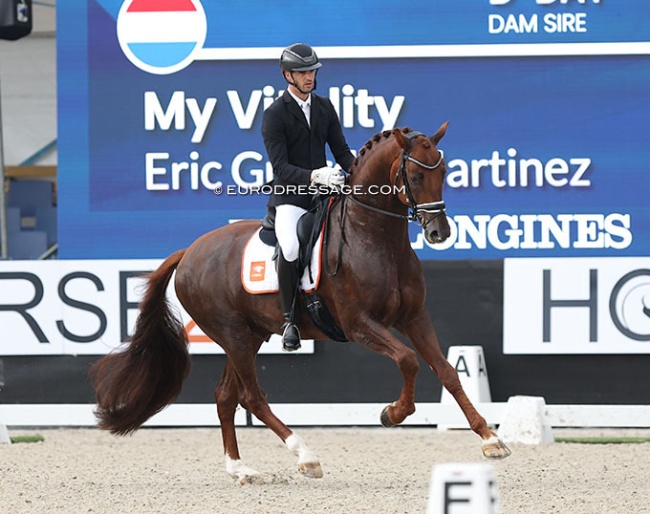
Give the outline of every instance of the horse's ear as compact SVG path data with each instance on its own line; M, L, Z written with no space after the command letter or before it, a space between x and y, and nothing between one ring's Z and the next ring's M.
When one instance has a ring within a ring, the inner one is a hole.
M403 150L408 151L409 149L409 142L403 133L401 129L398 128L394 130L395 139L399 145Z
M430 139L436 146L444 136L446 132L447 127L449 123L447 120L437 131L434 135L430 137Z

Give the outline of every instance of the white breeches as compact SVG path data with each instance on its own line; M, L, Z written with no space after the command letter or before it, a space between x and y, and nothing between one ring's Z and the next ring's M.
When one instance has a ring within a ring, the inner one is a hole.
M275 232L282 252L286 261L292 262L298 259L299 253L299 244L297 232L297 224L300 217L308 211L304 208L289 204L285 204L276 206L275 225Z

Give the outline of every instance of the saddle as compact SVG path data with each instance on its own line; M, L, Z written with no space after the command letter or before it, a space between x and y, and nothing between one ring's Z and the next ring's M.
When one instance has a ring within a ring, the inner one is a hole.
M308 272L313 283L311 264L314 248L326 225L333 197L327 196L315 199L312 206L299 220L297 226L298 239L300 244L300 248L298 261L299 275ZM300 293L301 302L314 325L331 339L337 342L348 342L342 330L335 322L331 314L315 289L307 291L301 288ZM275 207L269 207L266 215L262 221L262 227L259 234L260 239L269 246L275 246L274 258L277 268L277 256L280 250L275 232Z

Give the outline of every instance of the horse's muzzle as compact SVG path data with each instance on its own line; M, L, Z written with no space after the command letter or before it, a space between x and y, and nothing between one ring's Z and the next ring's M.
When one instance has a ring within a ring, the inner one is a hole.
M438 216L425 226L424 235L428 243L433 244L438 244L444 242L450 235L450 227L446 216L444 213Z

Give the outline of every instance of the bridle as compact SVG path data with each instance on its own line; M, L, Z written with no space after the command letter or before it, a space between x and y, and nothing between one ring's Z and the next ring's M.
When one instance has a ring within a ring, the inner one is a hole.
M362 202L353 195L348 195L351 200L367 209L390 216L405 219L409 221L419 221L423 229L426 228L429 223L445 212L446 206L444 201L431 202L418 204L415 199L407 179L406 166L407 162L412 162L423 168L429 170L433 170L439 167L442 163L444 159L444 154L442 150L439 150L440 156L437 162L433 165L429 165L418 160L402 149L400 165L396 173L393 183L397 185L398 178L402 180L408 202L410 211L408 215L404 215L369 205ZM424 136L422 132L414 131L406 135L407 140L411 141L420 136ZM433 214L428 220L424 221L424 213Z
M396 186L398 178L402 180L409 205L410 214L404 215L366 204L357 199L353 194L343 195L340 204L340 210L339 221L341 228L335 267L333 271L330 270L328 260L323 260L323 266L327 275L332 276L337 275L340 267L343 245L345 238L343 230L343 220L346 215L346 199L349 199L368 210L390 216L411 221L419 221L423 229L433 220L445 212L446 206L444 201L417 204L414 197L407 179L406 168L407 162L412 162L425 169L433 170L439 167L444 159L444 152L439 149L440 157L435 164L429 165L418 160L402 149L400 165L392 182ZM324 230L324 255L327 255L327 248L329 244L329 215L326 215ZM420 135L425 136L422 132L413 131L406 135L407 140L411 141ZM423 213L434 213L428 220L424 221Z

